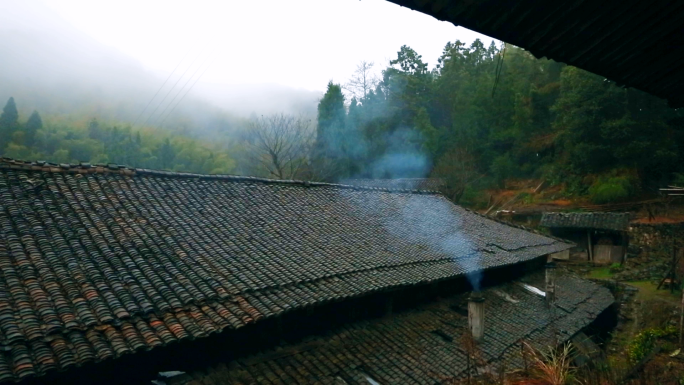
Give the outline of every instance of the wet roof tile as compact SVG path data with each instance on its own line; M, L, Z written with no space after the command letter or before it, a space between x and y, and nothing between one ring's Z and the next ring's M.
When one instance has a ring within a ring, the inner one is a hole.
M185 339L201 338L227 328L236 328L298 308L361 295L383 289L436 281L463 275L474 270L518 263L570 247L561 241L500 223L454 205L441 195L304 182L263 180L244 177L193 175L75 164L67 168L0 159L0 347L0 380L17 379L88 362L109 359Z
M337 377L349 384L367 384L366 375L381 383L438 383L465 378L468 368L467 351L462 341L467 329L467 317L453 309L465 304L467 294L463 294L388 317L349 324L305 342L282 347L247 358L189 373L192 379L200 383L209 377L219 382L241 378L242 383L266 384L281 381L288 384L294 378L301 384L332 383ZM474 352L486 362L477 365L496 369L504 360L509 369L521 366L521 341L543 348L551 344L567 341L594 320L597 315L609 307L615 301L609 290L594 283L568 275L559 275L557 279L557 298L566 298L575 305L571 308L558 306L549 308L544 298L524 290L514 283L508 283L485 290L485 335ZM533 273L524 280L540 288L544 282L543 273ZM501 292L516 300L515 304L501 297Z
M550 212L544 212L539 226L554 228L596 229L619 231L625 231L629 228L630 217L630 213L608 213L604 212L584 213L572 213Z

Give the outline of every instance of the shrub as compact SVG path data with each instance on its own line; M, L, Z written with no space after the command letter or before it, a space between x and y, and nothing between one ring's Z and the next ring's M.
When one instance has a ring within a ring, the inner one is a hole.
M652 328L643 330L637 334L629 345L627 351L630 361L637 363L646 357L655 347L656 342L658 338L666 337L677 333L677 328L673 326L669 326L662 329L656 328Z
M684 186L684 174L678 173L674 173L672 183L673 183L678 186Z
M519 201L520 201L526 204L530 204L534 203L534 195L526 192L522 192L518 197Z
M458 203L463 206L470 207L476 209L482 209L488 207L488 195L482 190L472 186L466 186L463 194L460 199Z
M601 204L620 201L632 196L634 189L631 179L629 177L621 176L614 176L612 177L602 177L595 181L589 188L589 193L592 203Z
M613 263L609 268L609 269L611 273L615 273L621 271L622 269L622 267L620 263Z
M491 165L491 171L497 182L501 185L505 179L513 177L517 175L518 166L511 157L508 153L506 155L500 156L494 159Z

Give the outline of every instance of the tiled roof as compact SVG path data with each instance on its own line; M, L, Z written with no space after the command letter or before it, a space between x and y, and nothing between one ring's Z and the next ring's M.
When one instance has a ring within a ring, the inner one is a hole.
M439 191L444 188L446 184L443 178L400 178L398 179L350 179L343 182L346 184L368 187L380 188L397 189L416 190Z
M182 174L109 166L36 164L2 159L0 163L0 381L15 380L90 362L96 362L186 339L201 337L229 328L236 328L295 309L387 289L461 276L473 270L517 263L569 248L565 243L490 220L454 205L439 194L420 194L317 183L265 180L241 177Z
M350 324L328 334L251 357L190 372L188 385L203 384L262 384L285 383L310 384L367 384L366 375L383 384L425 384L450 383L448 379L460 379L467 376L468 360L462 337L467 331L467 293L389 317ZM503 360L508 370L524 367L521 356L521 340L543 349L569 339L589 324L614 301L609 290L591 282L568 276L557 277L557 305L552 313L542 296L531 293L513 282L485 290L485 336L478 346L481 357L496 372ZM543 290L543 274L535 274L526 281Z
M621 231L625 231L629 228L630 213L606 213L602 212L594 213L572 213L550 212L544 212L539 226L554 228L575 228L598 229Z

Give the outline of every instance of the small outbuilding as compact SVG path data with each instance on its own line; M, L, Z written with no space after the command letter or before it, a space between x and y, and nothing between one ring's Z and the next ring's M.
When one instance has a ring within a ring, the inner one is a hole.
M574 259L587 260L602 264L623 263L629 242L628 233L630 217L629 213L606 213L602 212L584 213L574 213L544 212L539 226L548 228L552 235L572 241L576 244L574 248L557 253L551 256L556 259Z

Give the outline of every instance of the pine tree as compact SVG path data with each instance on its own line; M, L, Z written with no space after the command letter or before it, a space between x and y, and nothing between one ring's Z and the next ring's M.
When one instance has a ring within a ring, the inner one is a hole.
M94 118L89 122L88 127L88 132L89 138L101 141L104 141L105 137L104 134L104 130L100 127L99 123L96 118Z
M13 97L10 97L6 104L0 117L0 151L4 149L12 138L12 135L16 130L18 126L18 113L15 102Z
M318 170L319 174L334 175L334 179L338 179L348 176L348 168L346 164L346 154L350 138L346 137L345 133L346 119L346 110L344 104L344 97L341 86L330 81L325 94L319 103L318 108L318 123L314 157L315 159L315 168L331 168L323 165L334 165L335 170ZM325 179L332 180L332 178L326 176Z
M159 152L159 157L160 165L162 169L167 169L171 168L171 166L176 155L176 151L172 145L169 138L166 138L159 147L158 154Z
M35 145L35 141L36 135L38 130L42 129L42 120L38 112L34 111L30 116L25 126L25 135L24 142L27 147L32 147Z
M346 165L347 173L350 176L361 175L365 164L365 159L367 155L367 150L366 141L361 130L362 124L362 117L363 111L362 107L355 98L352 98L346 119L346 124L344 136Z
M334 158L340 157L342 150L342 136L344 131L346 116L346 112L344 104L344 98L340 84L333 84L331 80L328 84L326 93L319 103L318 108L317 151L319 151L319 155Z

